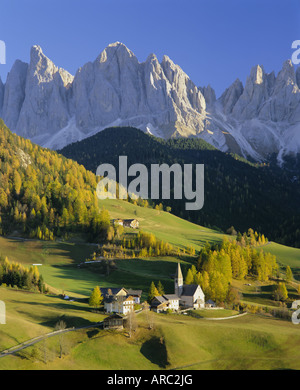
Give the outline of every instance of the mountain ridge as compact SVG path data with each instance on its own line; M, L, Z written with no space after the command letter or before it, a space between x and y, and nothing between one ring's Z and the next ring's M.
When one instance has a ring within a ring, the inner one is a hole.
M197 137L202 138L220 150L226 152L235 152L246 158L251 158L257 161L266 161L271 155L275 154L279 163L283 162L283 155L300 153L300 67L295 70L290 60L285 61L282 69L276 77L274 72L266 73L262 65L253 66L244 85L238 78L217 98L212 86L197 87L184 71L165 54L160 63L155 54L150 54L144 62L139 62L136 56L122 43L116 42L107 46L93 62L88 62L78 69L74 76L65 70L56 66L43 52L40 46L36 45L31 48L29 65L17 59L9 73L5 84L0 83L0 114L7 126L18 134L28 138L44 147L59 149L71 143L86 138L108 127L117 126L132 126L159 137L167 139L177 137Z

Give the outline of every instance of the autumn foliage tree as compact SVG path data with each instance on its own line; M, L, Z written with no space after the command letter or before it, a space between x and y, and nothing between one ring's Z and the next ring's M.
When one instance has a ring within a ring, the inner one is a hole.
M93 290L90 296L89 301L89 306L95 307L96 308L100 306L103 300L103 295L102 297L101 291L99 287L100 286L96 286Z
M17 287L22 289L31 290L36 290L41 292L45 292L46 288L43 279L38 270L37 266L26 267L21 264L17 262L12 262L6 257L0 257L0 284L5 284L12 287Z
M288 282L292 281L293 277L293 274L291 269L290 266L287 266L286 269L286 281Z
M149 289L148 298L148 303L151 303L152 299L156 296L159 296L159 293L153 281L152 281Z
M108 212L104 210L99 210L96 189L99 178L79 164L62 156L55 152L35 145L28 140L11 133L0 119L0 234L7 234L14 230L19 230L24 234L44 240L52 240L57 236L62 235L66 232L78 231L88 233L90 240L105 240L110 219Z
M197 272L193 271L193 267L191 267L187 274L186 279L187 284L195 283L201 286L206 297L221 302L229 299L232 279L243 280L246 276L251 276L261 281L266 281L276 273L278 269L278 265L275 256L260 249L258 243L267 240L262 235L258 234L251 229L249 229L247 234L239 235L239 241L234 239L230 240L224 239L221 245L214 245L206 244L199 254L197 265Z

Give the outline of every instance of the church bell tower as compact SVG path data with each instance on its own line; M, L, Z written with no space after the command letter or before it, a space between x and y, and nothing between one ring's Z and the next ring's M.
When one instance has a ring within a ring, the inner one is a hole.
M178 265L176 272L174 281L175 287L175 294L179 297L181 296L183 289L183 278L181 268L179 262Z

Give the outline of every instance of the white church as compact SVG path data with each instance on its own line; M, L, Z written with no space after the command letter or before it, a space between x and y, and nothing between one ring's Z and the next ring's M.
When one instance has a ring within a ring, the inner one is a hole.
M183 284L183 277L181 269L179 262L174 279L174 294L165 294L161 296L157 296L153 299L151 303L151 307L157 312L165 311L169 309L174 310L178 310L180 305L184 308L196 309L205 308L205 296L200 286L201 285L189 284Z

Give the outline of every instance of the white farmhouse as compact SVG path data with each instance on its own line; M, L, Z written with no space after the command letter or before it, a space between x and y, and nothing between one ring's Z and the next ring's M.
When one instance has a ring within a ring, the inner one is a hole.
M104 308L106 312L111 313L117 313L125 315L134 310L135 299L125 288L121 287L122 288L100 288L101 292L104 298ZM142 291L135 291L136 294Z
M165 311L169 309L173 311L177 311L179 308L179 297L175 294L165 294L167 295L158 296L154 297L152 301L151 302L151 306L153 310L159 313Z
M106 312L111 313L117 313L126 315L130 312L134 310L134 298L130 296L111 296L104 299L104 307Z
M179 309L179 297L175 294L166 294L162 296L168 301L168 308L175 311Z

